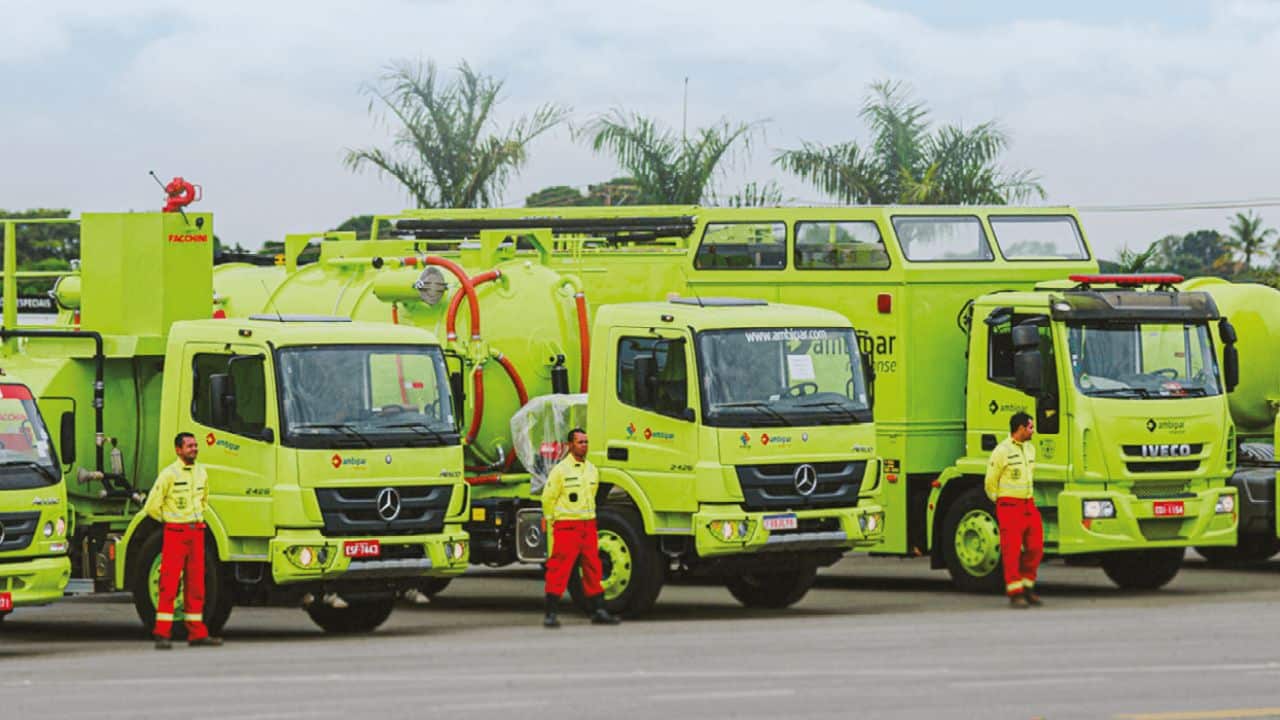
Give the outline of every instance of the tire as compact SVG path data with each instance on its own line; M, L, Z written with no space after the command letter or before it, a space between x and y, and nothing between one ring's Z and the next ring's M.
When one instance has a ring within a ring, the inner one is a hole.
M136 613L145 629L150 632L154 629L156 608L156 585L160 555L163 544L163 530L152 533L142 544L136 562L131 589ZM211 634L219 634L231 613L231 601L222 566L217 558L214 543L206 536L204 551L205 555L205 605L203 614L206 620L206 626ZM180 586L178 600L175 604L175 619L172 631L173 639L180 640L186 638L186 627L180 620L182 613L181 607L182 590Z
M643 522L639 514L631 508L619 507L606 507L599 510L597 519L606 611L635 618L649 612L656 602L665 580L665 567L655 539L644 534ZM580 569L575 568L570 577L569 591L576 606L583 612L589 611L589 603L582 585Z
M417 589L425 595L432 598L445 590L450 584L453 578L425 578L416 584Z
M1224 568L1241 567L1262 564L1280 552L1280 539L1264 534L1259 535L1240 535L1236 547L1197 547L1196 549L1208 562L1211 566Z
M1001 593L1004 589L1004 583L999 542L999 533L993 505L979 486L963 492L947 509L944 516L941 536L934 541L942 543L942 551L947 569L956 588L965 592L989 594Z
M369 600L357 600L349 601L349 607L339 609L317 602L306 609L311 619L326 632L336 634L362 634L372 632L386 621L392 613L395 602L394 596Z
M1178 573L1181 567L1185 553L1184 548L1169 548L1148 550L1115 552L1102 555L1102 566L1105 573L1118 587L1128 590L1156 590L1168 584Z
M812 563L799 560L800 566L790 571L750 574L745 574L726 579L726 586L732 596L746 607L751 608L784 609L791 606L803 598L813 585L817 574L817 567Z

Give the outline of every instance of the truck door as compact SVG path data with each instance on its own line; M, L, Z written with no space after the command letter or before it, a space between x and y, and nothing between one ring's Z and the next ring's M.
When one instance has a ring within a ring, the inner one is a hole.
M694 376L691 338L686 333L635 328L613 328L611 335L610 367L613 381L606 400L604 437L608 464L625 471L638 481L656 512L692 512L697 510L694 471L698 456L698 438L693 384L688 380Z
M218 344L188 344L185 349L183 367L191 382L183 382L178 411L178 430L194 433L200 445L199 462L205 464L210 482L210 503L230 535L240 537L269 537L274 535L271 492L275 477L276 404L267 400L275 397L268 356L261 347ZM222 409L217 409L215 391L223 388Z

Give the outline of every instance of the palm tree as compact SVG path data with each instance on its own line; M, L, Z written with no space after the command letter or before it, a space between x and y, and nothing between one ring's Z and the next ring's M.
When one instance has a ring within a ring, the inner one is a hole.
M695 204L713 196L715 180L725 162L731 160L737 145L747 152L760 123L731 124L727 121L696 130L691 137L678 135L647 117L615 111L590 122L579 134L586 135L594 152L610 152L639 189L639 202L654 204Z
M1140 252L1129 249L1127 246L1121 249L1117 262L1118 267L1117 272L1124 274L1134 274L1143 272L1160 249L1160 242L1156 241L1150 244L1146 250Z
M1278 233L1274 228L1262 229L1262 216L1255 216L1251 209L1246 213L1236 213L1229 227L1231 233L1225 244L1231 251L1239 253L1243 256L1245 271L1250 270L1253 255L1259 251L1264 249L1269 239Z
M565 121L567 109L554 104L541 105L529 116L523 116L504 129L492 117L504 82L477 72L464 62L459 66L457 78L441 86L435 63L401 63L392 66L382 78L382 87L367 86L372 114L378 106L389 112L397 126L390 149L370 148L348 149L344 163L355 172L371 166L402 184L418 207L459 208L490 206L497 200L511 176L525 164L529 142Z
M773 163L847 204L1004 204L1046 195L1036 177L1028 171L1004 172L997 161L1010 142L1007 135L992 121L968 129L955 125L945 125L931 132L928 107L912 98L908 89L900 83L880 82L874 83L859 115L871 129L872 141L866 146L854 140L830 146L806 142L798 149L781 151Z

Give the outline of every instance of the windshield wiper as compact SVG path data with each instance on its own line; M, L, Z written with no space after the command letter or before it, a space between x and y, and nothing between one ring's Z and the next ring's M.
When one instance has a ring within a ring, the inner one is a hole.
M384 425L378 426L381 428L400 429L401 428L415 430L425 436L433 437L440 445L449 445L448 440L444 434L424 423L418 422L406 423Z
M292 426L296 429L326 429L337 430L345 433L363 443L365 447L372 448L373 444L367 437L348 424L342 423L308 423Z
M36 470L40 474L48 480L50 484L57 484L58 478L48 468L36 462L29 460L11 460L0 463L2 467L16 466L29 467Z
M847 418L848 422L855 423L860 422L854 412L850 410L841 404L833 401L817 401L819 402L797 404L797 407L823 407L835 409L840 413Z
M748 408L760 411L770 416L775 419L784 426L791 424L786 417L771 407L769 404L762 401L743 401L741 402L719 403L712 406L713 412L726 408Z
M1142 388L1128 387L1123 388L1118 388L1102 389L1091 391L1087 391L1086 394L1096 397L1132 397L1147 398L1151 397L1150 392Z

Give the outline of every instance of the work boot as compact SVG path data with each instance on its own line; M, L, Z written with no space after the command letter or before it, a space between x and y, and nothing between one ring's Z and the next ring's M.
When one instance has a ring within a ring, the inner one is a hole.
M168 650L172 649L172 641L168 638L157 636L155 636L155 650Z
M195 640L188 641L188 647L219 647L223 645L223 640L221 637L208 636Z
M622 621L616 616L612 615L605 610L603 595L597 595L593 600L594 611L591 617L592 624L601 625L618 625Z
M1024 594L1029 605L1038 607L1044 605L1039 595L1032 589L1028 589L1022 594Z
M1009 605L1011 609L1028 609L1030 605L1028 600L1024 593L1017 593L1009 597Z
M560 596L548 593L545 596L545 614L543 624L544 628L553 629L559 628L561 624L557 616L557 608Z

